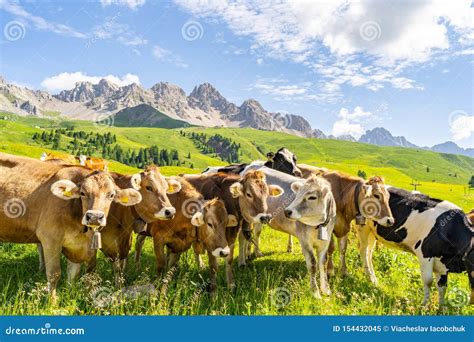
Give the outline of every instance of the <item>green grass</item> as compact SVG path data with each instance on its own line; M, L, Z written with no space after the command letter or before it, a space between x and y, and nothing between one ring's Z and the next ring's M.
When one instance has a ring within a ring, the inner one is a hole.
M218 280L219 289L213 298L204 290L209 270L198 271L190 251L184 256L177 271L163 279L154 276L155 261L150 240L145 245L141 271L137 271L131 256L126 271L126 286L153 285L156 291L153 295L116 300L111 263L100 254L96 274L84 276L73 285L68 285L63 275L59 289L59 304L56 308L48 304L45 290L46 280L44 273L38 271L37 253L34 245L0 244L0 312L5 315L34 314L185 314L196 315L219 314L296 315L323 315L346 314L350 315L429 314L473 315L474 308L470 306L439 308L435 289L433 285L432 304L427 310L420 308L423 294L417 261L413 255L379 246L374 254L374 263L380 284L377 288L364 277L357 251L357 237L351 233L347 257L350 276L343 278L336 276L330 280L332 295L321 300L314 299L309 292L309 281L303 256L297 242L293 253L285 253L287 236L266 227L263 232L261 240L264 257L253 260L246 268L239 268L235 262L234 271L237 288L234 294L225 287L225 274L221 264ZM413 178L422 184L419 189L427 194L452 201L467 210L474 206L474 194L465 195L467 182L474 170L474 158L441 154L423 150L381 147L342 141L306 139L280 133L259 131L251 129L205 129L193 127L186 129L212 134L219 133L241 144L243 161L265 158L263 153L284 146L295 152L301 162L335 169L354 174L360 169L371 175L383 175L389 184L410 189ZM7 115L9 120L0 120L0 151L37 158L46 150L31 140L32 133L73 123L78 130L106 132L110 131L117 135L118 143L127 148L139 148L155 144L162 148L177 149L184 158L189 150L195 169L168 167L161 168L165 175L196 172L210 165L225 165L218 158L200 153L191 140L179 134L179 129L112 127L97 126L90 122L80 121L68 122L0 113L0 117ZM453 275L449 277L448 294L452 295L458 291L468 293L467 275ZM276 305L274 293L284 288L291 298L285 306ZM133 174L137 169L112 161L110 165L112 170ZM63 273L67 263L63 256Z

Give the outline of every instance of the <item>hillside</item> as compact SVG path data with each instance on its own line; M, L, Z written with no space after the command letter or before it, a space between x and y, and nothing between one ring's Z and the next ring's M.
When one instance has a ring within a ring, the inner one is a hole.
M438 153L421 149L409 149L397 147L382 147L366 144L335 140L325 140L310 138L303 138L283 133L262 131L254 129L222 128L202 128L196 127L172 129L131 127L113 127L98 125L88 121L63 121L29 117L25 117L2 113L0 117L8 120L0 120L0 151L34 157L38 157L46 148L33 141L32 137L35 132L73 125L75 130L89 131L101 133L110 132L116 135L118 144L124 148L136 150L154 145L162 149L177 150L183 159L190 157L183 166L164 166L163 172L169 175L184 172L198 172L208 166L226 164L222 159L211 153L204 153L185 132L196 132L211 135L217 134L230 139L240 146L239 157L244 162L264 158L267 151L273 151L284 146L295 152L300 162L341 170L351 174L356 174L358 170L363 170L369 175L383 175L389 184L413 190L412 180L422 184L418 189L430 195L451 200L467 210L474 206L473 195L466 196L468 182L474 171L474 159L458 155ZM136 168L112 161L111 168L121 172L134 172ZM188 167L192 163L193 169Z
M148 127L171 128L177 128L189 126L187 122L180 120L173 119L149 105L143 104L137 106L121 110L113 116L113 122L115 126L124 127Z

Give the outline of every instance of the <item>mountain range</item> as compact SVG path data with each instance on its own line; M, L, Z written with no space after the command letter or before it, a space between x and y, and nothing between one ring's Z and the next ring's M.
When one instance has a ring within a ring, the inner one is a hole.
M397 146L413 148L420 148L402 136L398 137L394 136L386 129L379 127L369 130L357 140L350 135L337 136L327 135L319 129L313 129L307 120L299 115L266 111L256 99L247 99L239 106L229 101L214 87L209 83L204 83L195 87L188 96L179 86L166 82L158 82L150 88L145 88L135 83L123 86L119 86L105 79L100 80L97 84L86 82L78 82L73 89L65 90L56 95L52 95L45 91L33 90L7 82L4 78L0 77L0 110L22 115L51 116L61 116L77 119L100 121L113 116L117 125L164 127L166 128L181 127L186 124L209 127L251 127L257 129L271 131L279 131L299 136L323 139L335 139L353 141L383 146ZM474 157L474 149L463 149L452 142L441 143L430 148L437 152L460 154Z

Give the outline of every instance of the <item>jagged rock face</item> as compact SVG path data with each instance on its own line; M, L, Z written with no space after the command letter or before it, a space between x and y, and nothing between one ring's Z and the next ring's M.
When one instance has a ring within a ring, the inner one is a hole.
M151 89L152 93L153 91L154 100L156 100L160 108L166 113L174 113L178 116L183 117L188 109L188 99L184 90L177 86L166 82L161 82L154 85Z
M92 83L88 82L78 82L75 87L71 90L65 90L61 91L57 98L63 101L70 102L88 102L92 100L96 97L94 91Z
M227 116L235 115L239 111L238 107L234 104L227 101L212 85L208 83L204 83L194 88L190 95L188 99L191 107L198 108L206 112L215 110Z
M328 138L324 132L318 129L314 129L312 132L312 137L320 139L326 139Z
M411 147L417 147L417 146L408 141L404 136L394 137L386 128L378 127L371 130L366 131L366 133L360 137L359 142L377 145L382 146L390 146Z

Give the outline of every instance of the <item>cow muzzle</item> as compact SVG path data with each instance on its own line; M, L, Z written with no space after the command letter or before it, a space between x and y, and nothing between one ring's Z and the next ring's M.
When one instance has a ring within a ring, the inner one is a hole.
M175 214L176 214L176 209L173 207L163 207L156 215L155 213L155 217L160 220L168 220L173 219Z
M390 227L394 225L395 221L393 217L385 217L376 221L383 226L388 227Z
M104 213L104 212L97 210L87 210L82 219L82 224L89 227L96 227L100 226L104 227L106 224L106 217Z
M229 255L230 253L230 249L227 245L225 248L217 248L212 251L212 255L216 257L225 257Z
M273 215L269 214L260 213L253 218L253 222L256 223L268 224L271 220Z
M297 210L296 212L296 210L287 208L287 209L284 210L284 213L285 217L291 220L296 220L300 218L301 218L301 214L300 216Z

